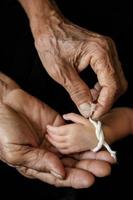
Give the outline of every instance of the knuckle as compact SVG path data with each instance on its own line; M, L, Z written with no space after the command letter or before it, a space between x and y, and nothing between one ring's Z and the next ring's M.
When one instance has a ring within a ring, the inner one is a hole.
M91 42L91 46L95 47L96 49L101 47L104 48L108 48L109 44L109 40L108 37L104 36L101 35L101 36L97 38L93 41Z
M109 44L108 41L108 37L104 36L102 36L101 39L101 43L104 48L107 48Z
M5 155L5 157L8 163L12 165L16 165L16 163L18 163L17 155L16 157L13 153L9 152Z
M110 94L114 100L116 99L125 92L126 86L124 89L122 86L120 82L116 82L116 80L112 85L111 83L111 87Z
M113 40L113 39L108 36L103 36L101 40L101 42L102 46L105 50L110 51L111 46L115 46L115 44Z
M91 41L89 46L90 46L93 51L97 51L95 50L99 49L100 45L99 45L98 41ZM100 40L101 42L101 39Z
M101 41L96 44L92 44L91 48L91 52L94 58L101 59L99 60L104 59L107 57L108 53L108 49L109 49L108 45L103 44L103 42Z
M99 62L107 62L108 64L108 56L106 50L104 49L103 51L99 52Z
M116 81L115 83L111 85L111 88L113 92L111 93L115 93L113 94L118 95L119 91L120 93L121 88L120 83L119 85Z

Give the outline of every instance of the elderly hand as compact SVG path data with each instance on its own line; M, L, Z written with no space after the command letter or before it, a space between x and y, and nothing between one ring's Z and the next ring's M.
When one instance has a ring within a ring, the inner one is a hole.
M84 29L73 24L67 20L61 15L56 7L49 1L40 0L38 3L32 0L32 7L28 10L25 5L23 5L29 17L32 31L35 41L35 45L40 58L44 67L50 76L56 81L63 86L70 95L71 99L73 100L80 112L84 117L89 117L90 113L90 102L96 101L96 109L94 113L93 118L98 118L109 110L116 99L125 91L127 87L127 83L125 79L117 53L115 45L113 41L108 37L103 36ZM89 66L89 64L97 76L97 82L94 86L91 90L80 77L79 73ZM21 0L22 4L26 4L25 0Z
M0 74L0 118L0 159L10 165L16 168L19 172L28 177L33 178L37 178L43 181L56 186L65 187L65 186L77 188L83 188L91 186L94 182L94 175L99 177L108 175L110 172L110 166L107 162L113 163L113 160L107 152L100 152L96 154L91 152L87 152L67 157L61 157L57 150L53 148L51 144L48 143L45 137L47 124L58 126L59 125L64 124L64 122L58 113L53 110L45 104L41 102L32 96L20 89L18 85L5 75ZM65 177L65 179L61 179L61 177Z
M53 79L59 83L67 90L71 97L74 102L83 116L89 117L90 112L90 108L89 103L95 101L96 101L96 110L93 117L97 118L108 111L111 107L115 100L126 90L127 84L119 61L114 43L110 38L88 31L68 22L60 20L55 21L53 18L53 20L46 30L45 23L40 25L40 31L38 35L36 35L35 40L36 47L40 58L45 68L49 74ZM97 76L98 81L91 90L80 77L78 73L84 70L89 64Z
M57 126L64 123L61 117L54 111L46 105L41 102L35 98L29 95L22 90L10 79L2 74L0 74L0 79L2 84L0 84L1 93L0 108L0 158L5 162L10 165L12 165L16 167L23 166L41 171L50 172L58 175L64 177L65 173L63 165L57 156L51 152L48 151L48 145L45 140L46 127L47 123L53 124L57 124Z

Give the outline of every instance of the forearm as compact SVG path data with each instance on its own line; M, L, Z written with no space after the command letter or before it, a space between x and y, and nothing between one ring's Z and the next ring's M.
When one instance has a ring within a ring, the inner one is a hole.
M103 127L104 131L105 139L108 143L112 143L127 136L132 133L133 133L133 109L127 108L118 108L114 109L110 112L102 117L101 120L103 123Z
M36 36L40 30L43 25L43 32L44 30L44 25L46 28L46 32L49 25L50 26L51 21L53 21L55 22L64 17L62 16L61 15L61 14L54 1L55 0L18 0L24 9L29 19L30 24L32 33L33 33L33 36Z

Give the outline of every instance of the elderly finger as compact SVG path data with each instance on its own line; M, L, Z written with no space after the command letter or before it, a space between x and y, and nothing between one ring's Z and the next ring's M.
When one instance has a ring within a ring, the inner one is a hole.
M99 177L103 177L109 175L111 172L111 166L107 162L99 160L82 160L78 162L77 163L75 167L82 169L83 169L90 172L96 176Z
M28 172L28 175L38 179L46 183L48 183L57 187L66 187L81 188L87 188L91 186L94 182L94 176L90 173L87 172L80 169L70 168L66 168L66 179L62 179L62 180L57 178L53 175L49 173L38 172L38 171L32 169L28 169L27 174Z
M100 151L96 153L91 151L87 151L79 154L74 154L73 157L74 158L78 160L85 160L87 159L100 160L108 162L112 164L116 163L116 160L111 156L109 152L105 151Z
M20 166L21 166L32 169L42 172L49 172L53 173L57 175L57 177L64 178L65 176L65 170L63 165L60 159L54 153L47 151L43 149L32 148L28 148L23 151L23 156L20 157L22 158L16 161L15 157L15 165ZM13 158L11 159L11 158L8 160L12 162L10 163L14 163Z

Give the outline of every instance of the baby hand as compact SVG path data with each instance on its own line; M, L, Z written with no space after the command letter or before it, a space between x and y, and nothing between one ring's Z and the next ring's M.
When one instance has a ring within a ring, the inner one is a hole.
M53 144L61 153L66 154L75 153L84 151L92 149L97 145L98 141L96 137L95 130L94 126L91 124L89 120L77 114L73 113L70 113L65 115L62 117L66 120L69 120L73 122L75 122L74 123L61 126L57 127L48 125L47 128L47 133L46 137L52 145Z

